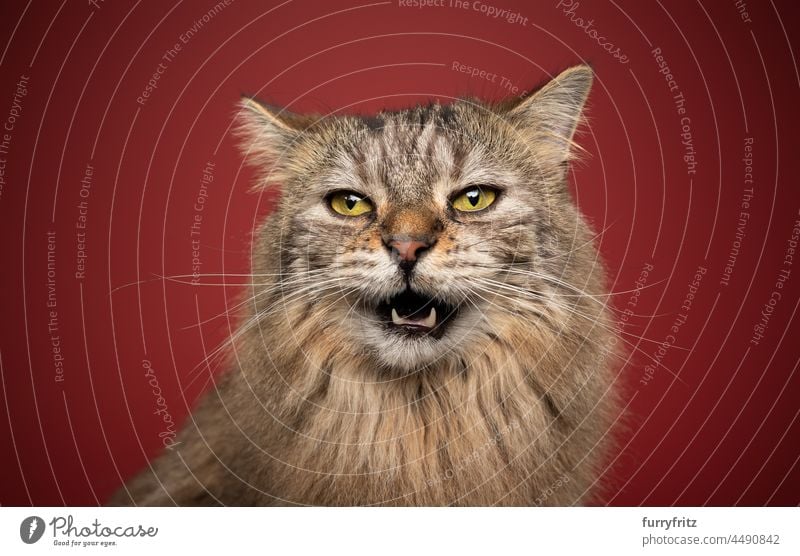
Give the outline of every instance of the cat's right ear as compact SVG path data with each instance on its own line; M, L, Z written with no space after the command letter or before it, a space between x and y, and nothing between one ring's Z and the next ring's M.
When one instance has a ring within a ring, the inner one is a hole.
M263 185L284 181L287 173L291 172L291 163L289 152L309 123L301 117L248 96L243 96L239 104L240 109L236 117L237 123L235 133L240 139L240 147L249 162L263 171Z

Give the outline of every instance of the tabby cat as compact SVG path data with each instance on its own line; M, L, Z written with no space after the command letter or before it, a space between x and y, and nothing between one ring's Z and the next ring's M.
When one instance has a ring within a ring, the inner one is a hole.
M605 277L590 228L575 206L568 188L568 164L578 149L572 140L594 77L587 66L569 69L532 94L497 104L463 100L365 116L304 116L287 113L249 98L243 100L239 128L247 158L259 169L258 188L281 185L277 207L254 236L252 279L239 329L229 341L230 369L204 399L181 431L176 443L115 495L111 504L164 505L568 505L586 503L596 494L611 441L610 428L618 412L612 371L618 342L608 308Z

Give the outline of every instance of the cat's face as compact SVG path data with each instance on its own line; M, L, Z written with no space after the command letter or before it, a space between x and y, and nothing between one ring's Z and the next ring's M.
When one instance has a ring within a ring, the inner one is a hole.
M491 107L462 100L445 107L437 104L368 118L332 117L311 121L280 114L248 101L251 112L245 124L249 150L266 158L282 188L279 209L269 225L281 227L271 237L279 244L268 246L285 276L284 303L306 303L315 308L312 316L338 327L352 348L370 352L385 366L410 372L445 358L464 358L471 346L498 338L507 318L533 318L546 300L538 295L548 289L541 277L552 258L552 245L567 221L574 218L564 179L571 138L591 82L591 71L578 67L561 75L532 97L505 107Z

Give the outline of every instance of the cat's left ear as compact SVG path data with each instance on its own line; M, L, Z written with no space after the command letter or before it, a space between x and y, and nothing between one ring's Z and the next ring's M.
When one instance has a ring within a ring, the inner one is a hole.
M576 147L573 142L573 136L582 116L583 108L590 91L593 80L593 71L588 65L581 65L567 69L530 96L521 101L507 112L508 117L534 141L535 153L547 163L560 164L570 159Z

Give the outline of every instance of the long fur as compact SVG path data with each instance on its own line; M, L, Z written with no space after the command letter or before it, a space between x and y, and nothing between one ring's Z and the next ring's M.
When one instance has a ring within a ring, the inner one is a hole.
M373 117L301 117L285 114L250 99L244 101L240 132L246 153L260 169L259 186L278 181L282 187L278 209L266 220L254 240L253 285L245 301L241 327L229 343L230 370L201 403L178 437L178 448L163 454L115 495L112 504L181 505L566 505L586 503L597 490L599 474L611 443L610 427L618 411L612 372L618 344L606 304L605 276L590 230L571 200L567 186L567 165L575 150L572 140L593 77L587 67L569 69L529 98L492 107L471 100L381 113ZM416 264L413 286L459 305L462 311L441 339L413 342L391 337L369 318L368 301L384 299L402 287L402 279L381 240L388 233L436 234L437 244ZM504 189L496 204L482 213L462 218L448 212L447 197L454 191L474 183L496 185ZM372 220L336 218L324 206L325 193L338 188L360 190L373 200L377 212Z

